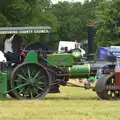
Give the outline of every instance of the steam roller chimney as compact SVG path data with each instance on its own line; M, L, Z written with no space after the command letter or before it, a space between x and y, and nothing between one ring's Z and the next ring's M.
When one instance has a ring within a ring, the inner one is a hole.
M94 28L95 24L88 24L88 61L94 61Z

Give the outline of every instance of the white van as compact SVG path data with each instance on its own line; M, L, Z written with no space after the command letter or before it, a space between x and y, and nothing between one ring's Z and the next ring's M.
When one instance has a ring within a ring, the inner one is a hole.
M75 48L75 42L71 41L60 41L59 44L58 49L58 53L61 53L65 51L65 47L67 47L68 51ZM81 51L82 51L82 55L86 54L86 52L81 48L80 47L80 43L78 43L78 46Z

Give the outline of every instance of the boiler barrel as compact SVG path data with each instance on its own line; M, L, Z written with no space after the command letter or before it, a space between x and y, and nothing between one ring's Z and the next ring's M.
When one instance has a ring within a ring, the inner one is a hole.
M73 66L68 68L69 77L72 78L88 78L90 75L90 65L89 64L86 64L82 65L73 65Z

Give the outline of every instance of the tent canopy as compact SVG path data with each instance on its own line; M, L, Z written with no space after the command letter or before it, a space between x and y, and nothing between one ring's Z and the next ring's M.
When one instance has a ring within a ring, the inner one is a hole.
M106 58L109 54L110 56L110 52L111 53L116 56L119 57L120 57L120 46L112 46L108 47L99 47L98 50L97 59L101 59Z

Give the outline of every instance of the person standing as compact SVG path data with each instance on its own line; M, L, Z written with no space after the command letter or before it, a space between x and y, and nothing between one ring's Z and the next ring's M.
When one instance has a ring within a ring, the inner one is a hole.
M12 36L8 34L9 35L6 35L4 43L4 53L9 53L7 52L13 53L12 45L12 41L15 35L12 35Z
M21 55L20 54L21 50L20 52L22 45L22 43L24 39L23 36L17 35L15 35L14 39L12 41L12 46L13 52L17 54L17 55Z
M13 52L12 46L12 42L14 38L15 35L11 35L10 34L6 35L4 43L4 53L7 60L8 61L12 63L12 62L15 63L16 63L17 60L15 54Z
M75 49L78 49L79 47L78 41L76 39L75 41Z

